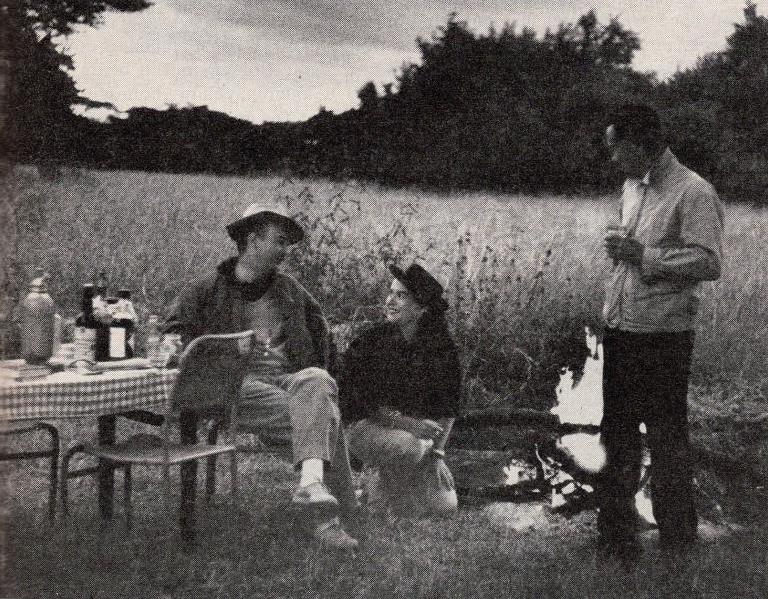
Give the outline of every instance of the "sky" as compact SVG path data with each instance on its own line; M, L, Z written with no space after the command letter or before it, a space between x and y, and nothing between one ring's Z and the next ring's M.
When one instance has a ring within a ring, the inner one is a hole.
M453 11L475 31L485 33L492 23L497 29L508 23L531 28L540 35L564 22L573 23L592 7L603 24L613 17L640 36L642 48L635 56L633 67L641 71L655 71L662 80L678 70L694 66L698 56L723 49L735 22L743 22L744 0L594 0L590 3L565 0L491 0L440 2L397 0L154 0L154 6L135 14L108 12L98 28L82 27L62 43L75 60L74 79L86 98L113 103L119 111L139 105L161 109L169 105L203 105L254 122L304 120L317 113L321 106L338 113L358 106L357 92L369 79L380 85L392 81L403 64L420 61L416 37L429 38ZM768 0L757 0L758 14L768 13ZM99 117L99 112L89 111L89 116Z

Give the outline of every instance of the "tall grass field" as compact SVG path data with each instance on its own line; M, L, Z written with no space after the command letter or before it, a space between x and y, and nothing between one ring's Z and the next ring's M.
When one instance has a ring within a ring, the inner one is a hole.
M618 197L535 196L482 193L439 193L273 176L253 178L69 170L56 180L41 179L32 167L20 168L0 182L0 237L3 241L3 266L0 276L0 312L9 320L37 265L50 273L50 292L63 316L74 316L79 308L80 287L104 271L113 289L129 287L140 318L139 347L148 315L161 314L184 287L236 251L223 228L253 202L286 202L308 230L307 240L295 248L285 266L319 299L331 323L348 323L376 315L390 281L386 265L420 260L444 283L450 305L449 320L461 352L468 408L551 407L560 370L584 360L584 326L598 328L607 264L601 244L607 224L618 219ZM671 565L649 549L634 571L595 561L592 543L595 532L589 517L522 533L497 525L479 508L467 507L452 521L389 520L363 514L349 525L362 544L357 556L331 555L299 539L284 518L293 474L285 464L246 456L242 479L248 489L237 508L228 504L225 484L215 503L200 515L200 550L191 555L178 552L174 506L158 501L153 474L140 473L135 484L136 529L125 535L119 521L100 531L91 481L78 481L74 491L75 510L69 524L48 528L45 519L45 465L6 468L4 591L0 596L41 597L532 597L768 597L768 519L764 515L765 489L754 477L732 485L702 471L728 519L746 525L747 531L718 543L706 544L696 553ZM693 368L691 399L693 437L713 452L751 463L754 471L768 476L764 425L745 425L766 412L768 311L764 306L768 291L768 211L744 205L727 205L723 278L704 287ZM83 431L64 422L65 442Z
M385 262L419 259L445 284L452 307L449 316L464 356L469 400L483 402L483 389L513 395L535 382L550 381L581 343L584 325L598 325L607 262L601 245L607 223L618 218L616 197L560 197L487 194L437 194L322 181L120 172L71 171L57 181L41 181L31 168L3 181L2 224L6 250L0 283L7 312L23 293L36 265L51 273L50 290L62 313L73 316L78 310L80 286L104 272L114 288L128 287L143 320L151 313L162 314L174 297L195 277L211 271L221 259L236 252L223 227L253 202L284 202L303 219L310 233L307 241L296 249L288 266L320 301L331 321L342 322L373 312L382 302L389 279ZM694 379L699 381L763 383L766 353L768 278L768 210L739 205L727 207L724 271L721 280L705 285L697 337Z

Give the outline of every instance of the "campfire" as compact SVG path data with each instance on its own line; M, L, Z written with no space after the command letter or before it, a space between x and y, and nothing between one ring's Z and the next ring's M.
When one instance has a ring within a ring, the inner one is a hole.
M545 529L562 522L562 516L577 526L582 520L570 517L596 508L595 483L606 462L606 452L600 441L600 423L602 419L603 398L602 393L603 349L596 336L586 329L586 342L589 352L581 378L576 380L572 371L564 370L557 387L555 405L549 412L520 408L498 413L479 413L472 416L471 423L476 426L512 426L524 430L530 442L530 454L526 457L518 451L476 451L455 449L451 451L455 468L457 489L463 502L490 502L484 509L491 520L513 530ZM643 454L641 472L635 503L640 528L655 529L650 493L650 455L646 448ZM742 530L742 526L722 520L720 506L715 503L711 514L714 520L701 519L699 523L699 537L705 540L715 540ZM640 433L646 435L645 427L641 424ZM712 499L702 491L704 497Z
M514 410L504 419L510 424L539 426L557 433L557 442L533 447L530 460L512 459L502 466L503 477L498 484L474 489L465 489L467 495L471 495L516 502L545 501L555 511L568 515L595 507L595 480L605 465L606 455L600 440L599 430L603 407L602 384L603 361L602 346L595 335L586 328L586 343L589 350L581 378L575 382L573 372L567 368L562 374L556 390L556 405L548 412L523 409ZM639 516L649 526L656 525L652 513L648 487L650 458L646 451L643 460L642 474L635 502ZM494 416L488 423L498 424L498 417Z
M562 424L599 426L602 419L603 407L602 381L603 369L603 354L602 345L589 328L585 328L587 346L589 352L584 365L583 374L579 382L574 382L573 373L567 368L562 375L556 390L557 402L550 412L558 417ZM606 454L598 432L578 432L561 436L557 444L558 450L569 457L578 468L586 473L597 474L605 467ZM559 492L553 487L553 507L568 505L570 494L592 494L593 488L589 485L578 483L578 472L567 473L563 474L562 465L552 458L547 458L552 468L558 473L554 478L573 477L573 485L564 485L558 480ZM652 512L649 491L649 479L650 455L646 450L643 455L641 479L635 499L635 503L638 514L647 524L656 525ZM644 423L640 428L641 433L646 434ZM574 498L584 503L583 496Z

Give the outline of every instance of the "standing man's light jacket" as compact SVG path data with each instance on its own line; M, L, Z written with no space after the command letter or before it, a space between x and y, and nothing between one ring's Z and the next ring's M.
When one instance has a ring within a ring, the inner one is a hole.
M692 329L698 309L701 281L718 279L721 271L723 222L723 208L713 186L679 162L667 148L643 180L629 179L624 184L622 200L622 220L629 233L644 245L641 268L621 262L614 266L607 282L603 317L608 327L637 333L678 332Z

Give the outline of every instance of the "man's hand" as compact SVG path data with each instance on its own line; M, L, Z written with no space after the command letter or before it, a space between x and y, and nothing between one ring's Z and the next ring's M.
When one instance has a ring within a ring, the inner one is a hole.
M608 258L613 260L614 264L620 261L625 262L640 267L642 263L643 252L644 248L643 244L633 237L630 236L610 235L605 238L605 247Z

